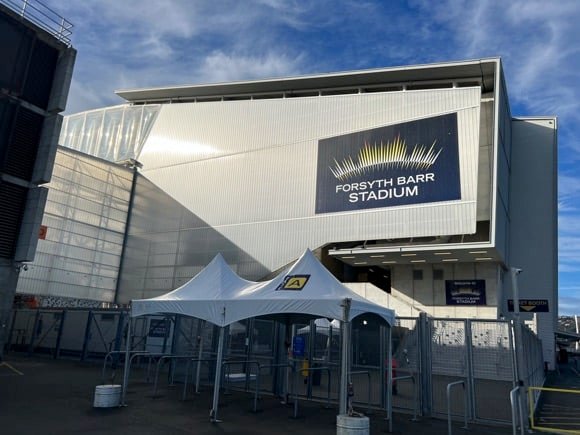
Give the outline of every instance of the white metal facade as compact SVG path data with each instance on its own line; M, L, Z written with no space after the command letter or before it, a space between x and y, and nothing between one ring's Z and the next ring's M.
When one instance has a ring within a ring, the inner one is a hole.
M143 167L142 174L202 220L209 231L217 231L268 269L274 270L293 260L306 246L313 249L332 242L474 233L477 211L477 177L478 173L480 88L465 88L270 100L260 100L177 104L163 106L139 157ZM318 139L453 112L458 114L459 151L461 180L461 200L351 212L315 215L315 200L317 148ZM200 235L207 229L200 227L195 229Z

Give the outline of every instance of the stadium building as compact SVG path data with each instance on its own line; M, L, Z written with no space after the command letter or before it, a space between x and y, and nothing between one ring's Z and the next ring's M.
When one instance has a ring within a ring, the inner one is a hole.
M117 91L126 104L65 116L43 220L45 238L39 241L35 260L19 276L18 293L50 298L51 304L74 299L90 303L127 304L131 299L153 297L177 288L199 272L219 251L238 274L252 281L267 278L296 259L307 248L313 249L332 274L362 295L395 309L398 315L415 316L422 312L441 318L509 318L514 307L510 267L522 269L518 282L521 311L544 342L544 361L554 362L554 335L558 311L557 286L557 126L555 117L512 117L500 58L380 69L265 80Z

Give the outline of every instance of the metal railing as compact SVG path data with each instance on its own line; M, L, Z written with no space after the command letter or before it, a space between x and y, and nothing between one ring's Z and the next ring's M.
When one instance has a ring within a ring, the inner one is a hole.
M521 389L523 388L520 384L510 391L510 400L512 415L512 425L513 435L517 435L517 428L519 422L520 434L524 435L525 431L524 422L524 409L522 403Z
M417 416L418 412L419 402L417 387L415 377L414 375L404 375L402 376L398 376L393 378L392 381L396 381L411 380L413 384L413 416L412 421L418 421L418 417Z
M463 429L468 429L468 396L466 386L466 380L461 380L455 382L449 383L446 390L447 398L447 403L448 425L448 434L452 435L452 430L451 407L451 388L458 385L462 385L464 392L464 424Z
M371 415L371 375L369 370L366 370L362 371L351 371L350 374L351 376L355 375L359 375L366 374L367 376L368 383L367 390L368 394L367 401L367 415ZM330 386L330 381L329 384Z
M0 4L4 5L19 15L43 29L60 41L68 46L71 46L71 39L73 24L38 0L0 0Z

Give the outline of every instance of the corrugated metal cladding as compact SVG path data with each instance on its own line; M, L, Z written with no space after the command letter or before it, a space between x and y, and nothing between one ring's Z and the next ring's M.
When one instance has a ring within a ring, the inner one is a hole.
M28 265L28 269L21 272L16 292L31 294L69 297L112 302L116 286L132 182L132 171L62 148L57 151L55 165L42 224L47 227L46 239L39 240L35 261Z
M269 100L215 102L167 105L163 106L138 159L143 165L142 174L188 209L197 219L186 232L193 242L205 245L196 250L214 253L221 249L212 243L215 234L269 270L276 269L297 257L306 247L315 248L328 243L343 241L474 233L476 221L481 89L471 88L396 92ZM461 200L341 213L315 215L316 174L318 141L324 138L454 112L458 117L459 163L461 178ZM258 278L252 270L246 277Z

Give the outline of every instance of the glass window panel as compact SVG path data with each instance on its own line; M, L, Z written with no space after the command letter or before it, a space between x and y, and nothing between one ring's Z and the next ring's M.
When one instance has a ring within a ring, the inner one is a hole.
M116 157L115 152L118 146L118 141L121 139L123 112L123 107L105 111L102 133L99 142L98 156L109 161L115 161Z

